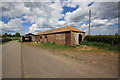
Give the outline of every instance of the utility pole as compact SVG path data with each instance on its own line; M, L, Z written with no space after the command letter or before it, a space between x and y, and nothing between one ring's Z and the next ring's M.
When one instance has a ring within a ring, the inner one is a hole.
M89 24L88 31L88 35L90 35L90 28L91 16L91 8L89 11Z

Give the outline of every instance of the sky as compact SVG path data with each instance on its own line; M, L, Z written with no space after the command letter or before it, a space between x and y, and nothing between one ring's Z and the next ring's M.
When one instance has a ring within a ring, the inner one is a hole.
M0 6L0 13L3 13L1 14L0 15L0 32L3 33L8 33L13 34L17 32L21 33L23 35L28 33L32 33L34 34L48 30L66 26L71 26L86 32L86 36L88 34L89 16L88 18L89 13L89 9L91 9L91 23L90 21L91 27L91 35L106 35L118 33L118 2L97 2L93 1L89 2L81 2L78 0L78 2L74 2L74 0L52 0L48 2L2 2Z

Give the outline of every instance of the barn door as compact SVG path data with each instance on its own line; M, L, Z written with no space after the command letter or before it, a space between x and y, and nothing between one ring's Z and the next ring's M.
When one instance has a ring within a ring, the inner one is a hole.
M82 36L83 35L79 34L79 45L82 41Z

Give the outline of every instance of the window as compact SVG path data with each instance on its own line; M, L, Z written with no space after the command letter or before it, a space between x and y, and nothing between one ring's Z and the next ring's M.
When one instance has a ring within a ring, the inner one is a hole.
M47 36L44 37L47 38Z

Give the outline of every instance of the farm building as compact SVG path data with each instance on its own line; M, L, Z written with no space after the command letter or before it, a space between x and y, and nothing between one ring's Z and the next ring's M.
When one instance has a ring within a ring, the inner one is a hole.
M20 41L23 42L30 42L35 41L35 37L34 34L30 33L27 34L22 36L21 35Z
M63 27L51 30L43 32L41 32L35 35L35 41L40 42L48 42L55 43L61 45L67 45L71 46L80 44L80 42L82 42L84 40L85 32L82 31L73 27L69 26L64 26L66 27Z

